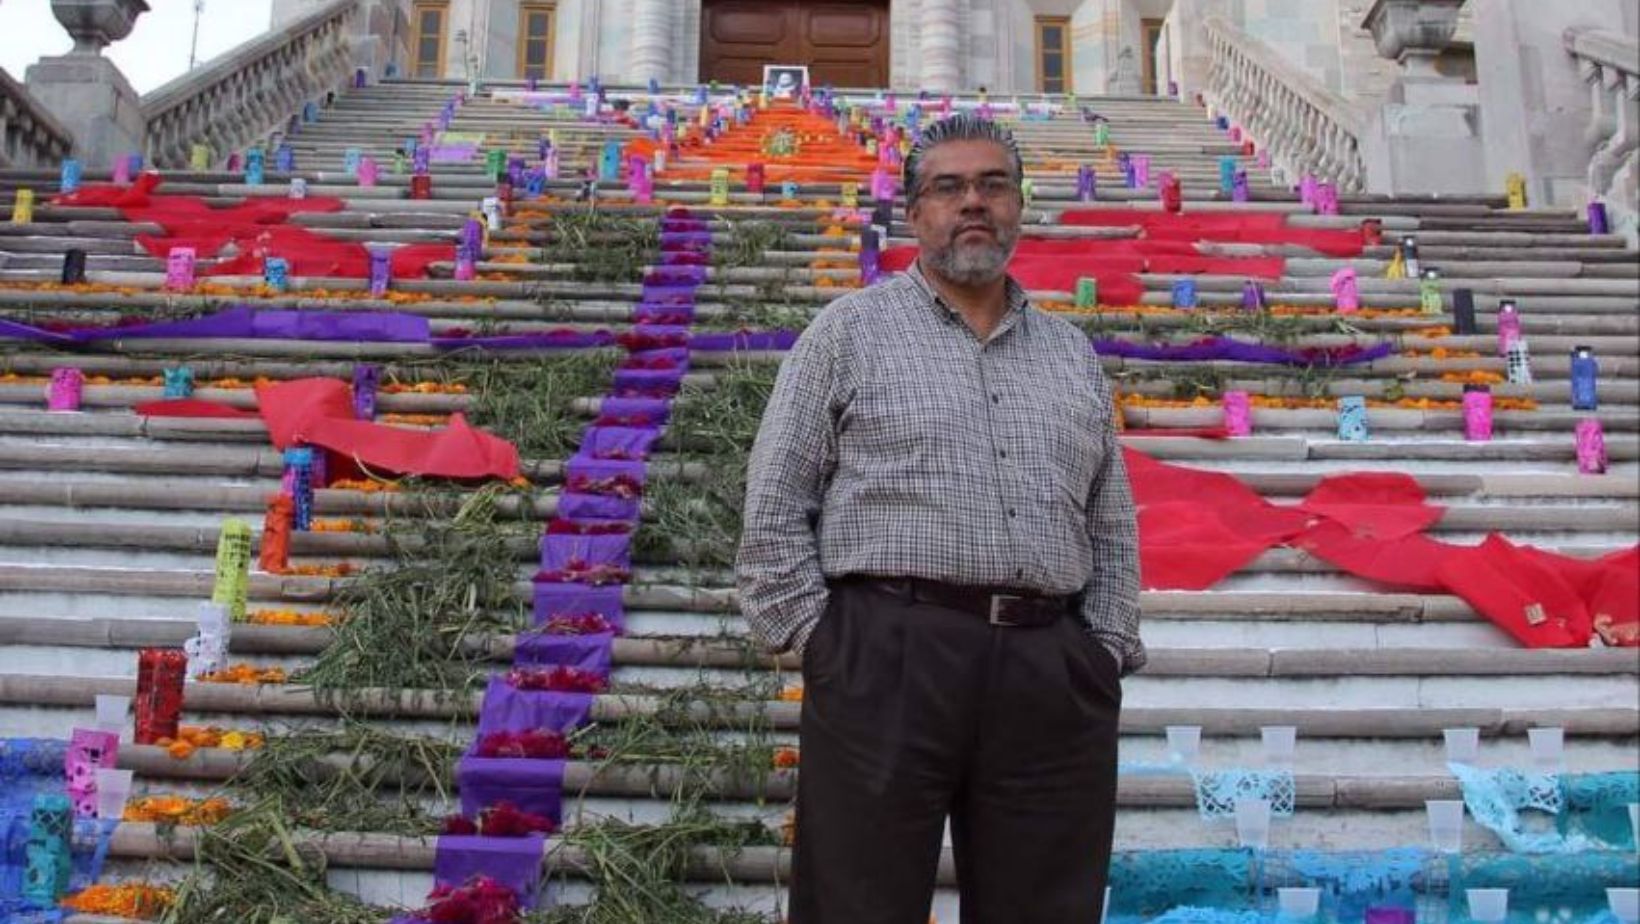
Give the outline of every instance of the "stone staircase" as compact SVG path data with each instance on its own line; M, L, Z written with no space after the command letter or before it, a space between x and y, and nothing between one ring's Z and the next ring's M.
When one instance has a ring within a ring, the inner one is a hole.
M1293 314L1284 336L1309 347L1394 338L1408 351L1307 384L1277 367L1214 362L1217 386L1267 394L1426 398L1437 405L1373 407L1369 442L1340 442L1330 408L1258 408L1250 438L1133 438L1128 443L1167 462L1232 473L1275 502L1297 500L1326 473L1380 469L1409 473L1446 512L1431 533L1445 542L1474 543L1489 533L1582 558L1629 548L1640 529L1640 265L1616 236L1590 236L1571 212L1507 210L1501 200L1344 200L1340 216L1313 216L1286 191L1258 182L1251 207L1220 194L1218 158L1239 153L1198 109L1160 100L1085 100L1111 121L1113 143L1181 176L1188 212L1281 211L1300 228L1354 229L1364 217L1381 220L1386 243L1345 261L1282 245L1232 245L1236 253L1287 257L1286 276L1266 288L1278 306L1327 307L1331 273L1354 265L1367 309L1416 307L1418 283L1383 278L1396 239L1411 234L1446 280L1446 316ZM0 405L0 736L60 737L91 720L94 694L132 692L139 647L176 646L192 634L195 602L209 598L220 525L230 517L256 524L284 469L261 420L143 418L132 407L162 397L161 373L185 362L198 379L194 397L254 410L253 378L350 377L357 362L380 363L386 382L467 382L468 392L383 393L380 414L494 417L481 388L485 369L545 369L565 360L508 354L477 364L418 345L264 340L119 340L72 352L7 340ZM1444 761L1443 728L1478 727L1483 765L1529 767L1528 728L1564 727L1567 772L1633 770L1640 759L1640 656L1632 649L1525 650L1455 597L1385 592L1294 549L1277 548L1208 592L1147 591L1142 600L1150 667L1126 682L1121 758L1126 768L1168 765L1167 726L1202 726L1201 767L1261 767L1261 726L1297 726L1296 813L1273 828L1271 848L1360 851L1426 844L1425 800L1461 797ZM450 263L434 264L432 278L394 280L405 300L370 299L362 280L295 278L287 293L255 297L256 307L407 312L428 317L435 332L501 323L509 331L630 329L640 270L625 279L579 278L557 256L577 181L606 141L636 137L632 129L590 125L484 94L461 105L450 128L531 159L544 132L558 136L565 177L491 236L475 281L454 281ZM598 698L593 720L612 729L656 714L670 689L756 688L764 702L696 706L722 740L795 746L799 704L773 695L797 681L795 661L748 658L724 563L689 560L690 535L673 535L640 550L627 591L628 634L614 643L614 693ZM378 245L450 241L492 185L478 161L434 164L433 199L409 200L409 176L389 172L365 188L343 169L350 147L385 164L457 91L452 84L397 82L346 95L289 141L310 195L342 197L342 211L299 215L295 222L336 238ZM107 323L119 314L190 315L242 302L260 279L209 277L220 289L167 293L163 258L147 256L117 210L39 205L31 225L0 225L0 308L8 320ZM779 208L743 191L738 176L730 208L709 207L706 183L657 184L657 196L708 215L718 248L746 240L750 224L781 229L776 245L742 265L716 264L701 291L697 326L728 329L757 322L756 303L772 299L787 320L817 311L858 271L814 264L855 238L826 236L836 188L803 187L800 208ZM600 815L662 825L683 788L705 791L714 812L780 829L796 771L766 767L754 781L720 771L704 784L680 768L580 760L566 770L566 824L572 829ZM1076 163L1097 165L1101 202L1153 208L1154 190L1127 190L1078 117L1017 124L1035 189L1026 234L1058 238L1093 234L1055 221L1073 201ZM431 886L434 840L376 831L300 832L328 858L330 886L378 904L417 908ZM1235 847L1234 825L1202 822L1189 776L1134 771L1120 781L1119 852ZM267 730L269 736L345 727L336 703L304 685L189 685L183 722ZM1491 443L1464 442L1458 383L1441 374L1503 373L1493 329L1500 299L1520 302L1536 382L1493 386L1496 397L1536 401L1535 410L1499 410ZM696 847L687 871L708 904L775 911L787 861L781 847L755 845L735 852ZM1205 366L1110 359L1132 429L1216 426L1219 405L1167 406ZM353 702L376 729L469 742L477 688L444 696L387 690ZM152 746L125 746L120 763L137 771L139 792L217 793L247 756L209 747L179 760ZM332 488L315 493L315 516L412 525L449 519L464 496ZM127 822L113 835L108 874L166 880L186 875L198 832ZM331 629L255 624L234 629L233 660L300 671L335 638ZM394 561L388 537L376 531L294 533L292 565L377 567ZM669 434L650 468L652 491L707 486L744 446L701 446ZM250 608L322 612L352 577L252 574ZM682 402L723 393L734 378L769 374L777 352L695 352ZM564 458L525 456L526 487L501 502L512 517L543 523L557 508ZM168 172L163 192L223 199L284 194L284 173L253 189L238 174ZM600 872L595 854L572 843L551 855L563 902L587 901ZM46 413L43 378L62 365L112 380L84 387L84 414ZM1588 344L1601 361L1599 413L1570 409L1567 352ZM1101 336L1193 330L1191 314L1104 310ZM1613 464L1606 475L1578 474L1571 431L1586 416L1599 416ZM573 395L543 392L551 416L592 420L603 384ZM22 187L51 196L54 172L0 171L0 208ZM1202 305L1239 306L1242 277L1199 276ZM1450 334L1451 289L1474 290L1479 332ZM87 253L90 287L53 286L67 248ZM522 608L538 546L527 535L512 543ZM474 654L505 665L513 640L506 634L473 638ZM1171 276L1143 275L1146 307L1169 306ZM949 862L934 910L942 921L957 920ZM1494 834L1470 822L1466 850L1499 850ZM605 208L627 209L625 187L603 184ZM1037 301L1069 303L1070 292L1035 292ZM651 497L646 514L662 525L661 500Z

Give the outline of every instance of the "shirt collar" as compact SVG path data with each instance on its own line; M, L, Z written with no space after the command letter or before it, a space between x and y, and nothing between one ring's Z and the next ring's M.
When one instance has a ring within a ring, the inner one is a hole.
M946 303L935 286L928 280L921 269L920 256L913 260L905 272L928 298L932 307L952 319L961 320L960 315ZM997 333L1010 327L1018 319L1022 318L1026 309L1030 304L1024 288L1009 274L1005 282L1005 299L1008 310Z

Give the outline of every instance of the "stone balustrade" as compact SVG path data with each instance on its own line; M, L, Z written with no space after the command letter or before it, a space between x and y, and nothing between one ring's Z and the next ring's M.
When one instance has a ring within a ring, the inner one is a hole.
M1640 64L1640 45L1635 38L1604 30L1572 29L1565 34L1565 47L1575 60L1591 94L1591 119L1586 139L1593 145L1586 176L1590 195L1604 202L1612 219L1613 230L1627 235L1633 243L1637 236L1636 196L1640 194Z
M1220 17L1211 17L1203 23L1211 50L1211 65L1204 95L1207 101L1243 128L1270 154L1279 182L1292 183L1307 174L1334 182L1343 191L1360 191L1366 184L1366 169L1360 146L1365 129L1364 119L1347 101L1286 62L1280 53Z
M189 164L193 145L203 144L211 148L213 160L219 161L229 153L279 132L305 103L346 87L351 77L353 24L362 13L360 0L334 0L302 18L266 34L142 97L148 159L158 167L181 167Z
M0 166L17 167L53 166L69 155L73 144L71 135L61 124L39 105L27 90L7 73L0 71Z

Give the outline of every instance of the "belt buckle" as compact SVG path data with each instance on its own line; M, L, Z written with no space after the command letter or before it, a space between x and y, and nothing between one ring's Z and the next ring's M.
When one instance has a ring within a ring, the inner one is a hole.
M1002 612L1005 607L1022 599L1021 596L997 594L990 597L988 621L992 626L1009 627L1017 627L1018 623L1002 618Z

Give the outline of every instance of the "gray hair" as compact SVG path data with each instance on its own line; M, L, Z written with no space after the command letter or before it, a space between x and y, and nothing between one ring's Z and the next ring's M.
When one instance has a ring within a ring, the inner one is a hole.
M1009 154L1016 184L1023 180L1023 161L1018 145L1012 133L994 121L981 118L974 114L963 112L933 123L926 128L905 159L903 167L903 181L907 199L907 209L913 204L921 193L921 179L919 171L922 160L933 149L946 142L980 140L993 142L1002 146Z

